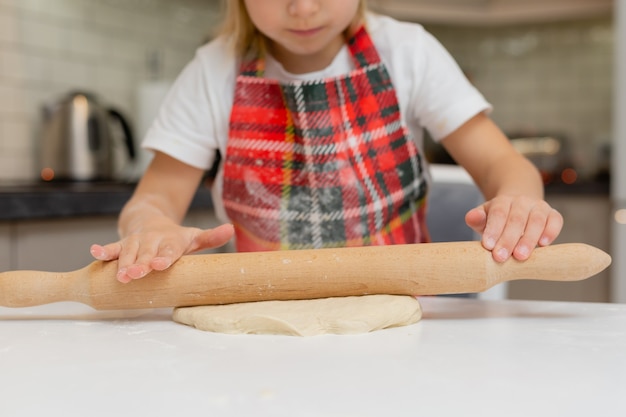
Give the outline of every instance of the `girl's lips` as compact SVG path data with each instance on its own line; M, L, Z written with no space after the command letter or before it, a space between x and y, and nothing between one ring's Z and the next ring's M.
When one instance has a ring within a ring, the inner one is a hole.
M314 35L320 32L323 29L320 27L316 28L315 28L304 30L298 30L294 29L288 30L292 33L299 36L306 37Z

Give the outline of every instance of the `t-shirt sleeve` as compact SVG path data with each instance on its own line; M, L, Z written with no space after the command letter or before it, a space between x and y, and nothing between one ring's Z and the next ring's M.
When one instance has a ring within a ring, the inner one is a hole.
M164 153L189 165L202 169L210 169L221 142L225 142L227 131L228 115L224 111L232 105L232 98L228 97L228 80L233 77L223 45L217 41L198 50L193 60L187 64L175 81L163 102L156 118L141 144L143 148Z
M443 46L430 33L419 27L419 37L421 41L416 43L417 49L412 55L414 61L410 64L414 72L413 76L416 81L413 85L414 89L411 94L411 102L412 116L418 119L420 125L425 127L433 138L438 141L453 132L474 116L482 112L490 112L492 108L481 93L471 84L455 60Z

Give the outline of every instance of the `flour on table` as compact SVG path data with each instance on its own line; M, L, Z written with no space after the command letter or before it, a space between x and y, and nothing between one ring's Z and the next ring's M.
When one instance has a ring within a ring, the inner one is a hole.
M173 316L174 321L207 331L232 334L275 334L301 336L310 336L322 334L349 334L366 333L376 330L413 324L421 319L421 308L418 300L411 296L397 295L368 295L366 296L338 297L308 300L266 301L219 305L188 307L181 307L174 309Z

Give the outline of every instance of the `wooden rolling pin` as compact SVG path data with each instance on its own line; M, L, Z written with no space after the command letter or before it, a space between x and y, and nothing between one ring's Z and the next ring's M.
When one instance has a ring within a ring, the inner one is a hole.
M172 307L272 300L302 299L375 294L424 295L481 292L501 282L520 279L567 281L581 280L597 274L611 263L610 255L586 244L562 244L537 248L527 261L521 262L512 259L500 264L493 261L492 255L477 242L438 243L349 248L245 253L186 255L166 271L152 273L146 277L123 285L116 280L117 261L106 262L96 261L81 269L71 272L12 271L0 273L0 306L21 307L38 305L61 301L78 301L99 310Z

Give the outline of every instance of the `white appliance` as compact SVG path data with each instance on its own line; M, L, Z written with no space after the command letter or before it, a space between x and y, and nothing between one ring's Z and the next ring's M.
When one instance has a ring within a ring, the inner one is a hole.
M472 231L465 223L465 216L466 212L480 204L484 201L483 196L471 177L463 167L456 165L430 164L431 181L429 193L429 208L427 220L432 242L480 240L480 236ZM504 282L478 294L478 298L499 300L507 298L508 284Z
M614 5L615 27L615 63L614 74L615 90L614 99L612 155L611 177L612 181L611 194L613 211L612 226L612 248L611 253L613 261L611 269L611 285L612 302L626 303L626 170L626 1L615 1Z

